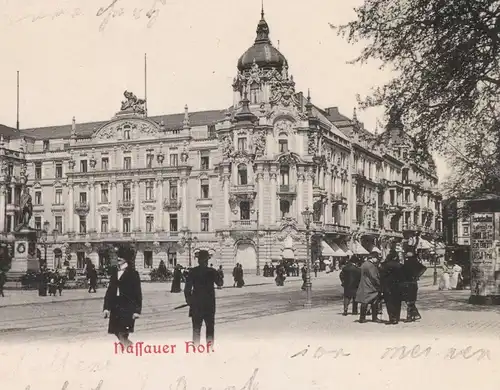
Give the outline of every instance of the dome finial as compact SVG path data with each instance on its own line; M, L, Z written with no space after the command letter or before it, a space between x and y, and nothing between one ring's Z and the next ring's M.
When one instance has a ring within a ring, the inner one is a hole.
M264 0L262 0L261 3L261 19L264 20Z
M264 17L264 11L263 0L262 0L261 17L261 19L258 24L257 29L257 36L255 42L258 43L262 43L267 42L265 43L270 43L269 32L269 27Z

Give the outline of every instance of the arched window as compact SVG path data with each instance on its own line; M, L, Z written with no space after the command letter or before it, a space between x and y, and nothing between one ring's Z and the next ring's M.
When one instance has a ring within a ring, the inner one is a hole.
M237 170L238 168L238 184L240 185L244 185L248 184L248 179L247 166L244 164L239 164Z
M286 200L280 200L280 209L281 217L284 218L289 216L290 210L290 202Z
M127 126L124 126L123 131L123 137L125 140L129 140L130 138L130 128L127 124Z
M285 133L283 132L279 134L278 139L279 149L279 153L285 153L289 151L288 144L288 135Z
M289 184L289 179L290 167L287 165L281 165L280 168L280 185L284 186L288 186Z
M258 84L257 83L253 83L250 88L250 103L253 104L258 104L259 102L259 96L260 88Z

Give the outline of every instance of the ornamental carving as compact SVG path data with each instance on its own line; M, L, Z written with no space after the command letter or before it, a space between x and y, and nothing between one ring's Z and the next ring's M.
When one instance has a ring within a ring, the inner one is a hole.
M234 144L231 135L227 135L222 138L221 145L223 158L227 158L226 159L231 157L234 151Z
M254 148L256 158L257 157L261 157L265 154L266 144L266 134L265 130L262 130L255 132L252 137L253 148Z
M93 136L95 140L109 141L114 140L130 140L148 138L159 138L160 136L158 125L145 119L135 118L134 119L124 120L122 119L114 121L105 125L95 132ZM129 148L127 150L130 148L130 144L127 144Z
M316 155L318 151L318 137L317 132L313 131L310 131L308 137L308 154L311 155Z
M157 208L153 205L147 204L149 205L144 205L143 208L144 211L153 211Z
M182 151L180 157L181 161L183 164L187 164L189 157L189 146L187 141L184 141Z
M73 170L75 166L76 163L75 160L71 159L70 161L69 159L68 165L70 170Z
M278 137L280 133L285 133L288 135L292 135L294 131L293 125L291 121L282 119L277 121L274 126L275 130L275 135Z
M252 203L253 203L255 197L255 193L253 192L249 192L247 193L234 193L230 195L229 199L229 203L232 210L234 210L239 206L240 202L245 201Z
M293 153L289 152L287 153L282 155L278 158L278 162L284 164L291 165L289 166L295 165L300 162L299 161L298 159Z
M126 100L122 101L121 106L121 111L130 111L138 114L143 115L146 113L145 106L146 101L144 99L140 99L136 97L136 95L131 92L125 90L124 95L124 96Z
M99 207L98 207L97 211L100 212L109 212L111 210L109 206L104 205Z

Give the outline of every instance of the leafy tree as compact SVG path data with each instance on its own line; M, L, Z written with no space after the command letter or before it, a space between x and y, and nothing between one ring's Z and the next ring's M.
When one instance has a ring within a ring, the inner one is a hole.
M349 23L341 26L332 26L351 43L366 42L360 55L352 63L364 63L370 60L380 60L384 67L391 67L395 75L389 82L374 89L372 93L361 102L364 107L385 105L387 112L397 113L417 142L419 150L425 150L429 147L451 159L457 179L467 180L473 179L474 191L500 191L498 175L500 164L500 124L499 120L500 82L500 0L365 0L363 5L355 10L357 17ZM460 188L460 180L451 180L449 184L454 191Z

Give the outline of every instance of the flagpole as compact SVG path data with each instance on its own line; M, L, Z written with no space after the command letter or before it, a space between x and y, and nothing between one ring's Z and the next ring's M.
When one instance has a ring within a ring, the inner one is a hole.
M18 131L20 127L19 120L19 71L17 71L17 109L16 107L17 113L16 113L17 115L16 128Z
M144 59L144 87L145 105L145 115L147 118L148 113L147 106L147 55L145 52Z

